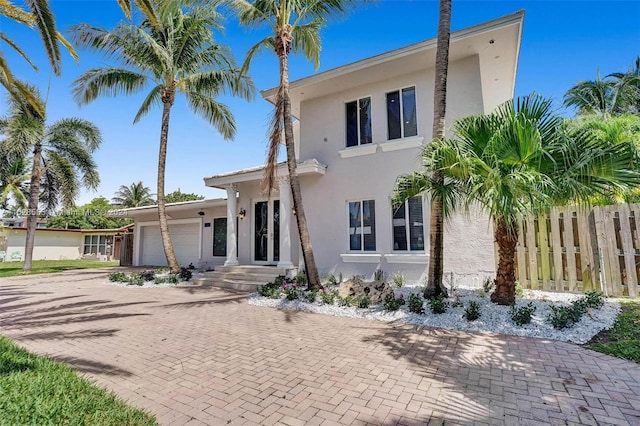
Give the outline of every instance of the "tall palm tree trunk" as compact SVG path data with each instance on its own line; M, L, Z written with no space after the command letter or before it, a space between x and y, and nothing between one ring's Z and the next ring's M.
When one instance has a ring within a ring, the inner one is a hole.
M515 256L518 239L517 228L515 223L508 224L503 216L499 216L495 222L495 240L498 245L499 259L495 282L495 289L491 296L491 301L501 305L513 305L515 301Z
M167 263L172 273L180 273L180 266L177 261L170 236L165 204L165 179L166 157L170 116L171 108L175 98L175 91L166 89L162 96L163 108L158 163L157 190L157 198L159 226L163 247Z
M30 185L30 192L28 204L26 226L25 256L23 268L24 271L30 271L32 268L33 253L35 241L35 234L37 226L37 222L39 203L40 186L42 154L42 147L39 143L35 145L33 153L33 161Z
M439 20L437 42L434 93L434 116L432 132L432 139L444 139L445 133L446 99L450 34L450 28L452 0L439 0ZM442 198L437 194L432 198L430 214L430 252L428 278L428 284L424 292L424 297L429 299L448 295L443 282L443 266L444 262L443 255L443 207ZM443 187L444 179L442 173L435 172L433 178L439 187Z
M288 59L288 53L291 36L283 30L284 33L276 37L276 51L279 57L280 73L280 82L283 99L283 114L285 141L290 185L292 194L293 206L298 228L305 266L305 271L308 278L308 290L317 290L321 288L320 280L315 261L303 205L302 197L299 179L297 172L297 161L295 157L295 145L292 122L291 105L289 94Z

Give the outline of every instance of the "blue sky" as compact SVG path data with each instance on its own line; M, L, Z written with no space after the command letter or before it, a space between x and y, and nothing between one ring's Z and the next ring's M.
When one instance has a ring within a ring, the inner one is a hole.
M500 0L489 1L453 0L452 31L457 30L524 9L526 13L515 95L523 95L534 91L554 99L561 113L571 114L561 109L561 99L566 90L578 80L595 79L598 69L603 76L615 71L626 71L640 52L640 1L534 1ZM83 204L100 195L111 198L119 186L141 180L155 192L160 118L160 109L154 110L136 125L131 124L144 95L101 99L79 109L70 95L70 83L89 68L108 64L104 59L89 51L80 51L80 63L75 63L65 52L62 77L52 76L37 34L14 24L0 21L0 30L6 32L25 49L41 70L37 73L2 45L15 74L39 87L42 93L48 93L48 121L52 123L59 118L75 116L90 120L101 129L104 141L95 158L99 166L101 185L97 192L84 192L76 203ZM263 164L266 151L266 129L271 109L269 104L258 96L253 102L229 98L219 98L229 105L235 115L238 131L234 141L226 142L203 120L191 114L181 100L175 103L170 128L166 182L166 192L179 188L184 192L194 192L210 198L223 196L223 192L204 187L202 177ZM290 73L292 80L436 36L438 1L383 0L375 4L354 11L344 18L330 23L323 31L323 47L320 67L317 71L301 57L291 59ZM64 31L71 25L83 22L110 28L123 17L115 0L50 0L60 30ZM249 31L239 27L234 18L228 18L224 36L218 36L218 42L229 45L240 63L246 50L264 35L265 31ZM255 60L250 72L259 90L273 87L278 81L277 59L271 52L265 52ZM1 103L0 114L6 113L6 107Z

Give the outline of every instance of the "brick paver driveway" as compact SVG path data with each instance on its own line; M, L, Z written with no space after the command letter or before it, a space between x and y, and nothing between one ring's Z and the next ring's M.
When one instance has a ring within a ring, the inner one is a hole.
M640 424L640 366L563 343L488 334L478 334L427 329L248 306L243 295L209 288L172 288L156 289L122 288L104 285L106 272L84 270L51 275L4 279L0 285L0 332L30 350L66 362L130 402L155 414L162 424L266 424L373 424L377 425L468 424Z

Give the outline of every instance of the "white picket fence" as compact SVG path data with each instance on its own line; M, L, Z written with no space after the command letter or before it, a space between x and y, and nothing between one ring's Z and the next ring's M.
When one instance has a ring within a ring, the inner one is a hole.
M624 204L589 208L571 206L551 209L547 214L525 217L520 221L519 238L516 259L517 266L516 271L517 278L524 288L558 291L583 292L590 290L599 290L610 296L623 296L638 297L640 293L640 204Z

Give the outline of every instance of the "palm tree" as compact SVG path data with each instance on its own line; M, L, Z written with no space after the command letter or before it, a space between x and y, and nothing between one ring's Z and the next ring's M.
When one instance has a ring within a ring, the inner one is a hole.
M434 117L432 131L432 138L441 140L445 138L446 95L447 91L448 64L450 37L450 31L452 0L439 0L439 18L436 53L434 96ZM443 281L444 256L443 258L444 245L443 194L434 191L431 198L430 219L430 251L428 275L428 282L424 292L424 297L428 299L446 296L447 291ZM444 176L437 170L432 177L434 181L434 187L442 187L444 182Z
M269 138L269 148L263 183L263 189L270 194L275 184L275 171L279 147L283 132L285 141L289 179L293 203L308 281L309 290L315 290L322 287L315 261L302 200L302 195L297 170L289 88L289 65L288 61L290 52L302 52L308 60L313 61L317 70L319 63L319 56L321 48L320 29L325 26L329 17L343 14L350 8L361 3L353 0L257 0L252 2L245 0L231 0L231 5L237 13L241 24L249 26L268 25L274 32L261 40L248 51L243 70L247 70L255 54L264 48L273 49L279 60L279 73L280 79L275 102L275 108Z
M0 15L17 23L25 25L31 28L36 27L42 40L46 53L55 75L59 76L61 72L61 58L58 43L63 44L75 60L79 59L76 52L66 39L56 29L54 16L50 9L48 0L29 0L27 10L14 4L9 0L0 0ZM27 101L38 114L44 116L44 111L40 109L41 103L33 96L33 92L26 86L15 78L4 56L0 50L0 82L14 98ZM36 65L31 61L23 50L5 33L0 30L0 39L14 50L36 70Z
M0 153L0 189L0 209L6 209L11 198L15 207L22 209L26 208L29 191L29 187L30 173L28 172L29 164L27 159L22 156L10 156Z
M625 73L613 73L608 76L615 79L618 90L621 94L623 101L627 107L625 112L640 114L640 55L635 60L629 71Z
M46 213L53 211L60 202L66 207L71 207L82 187L93 189L97 188L99 181L97 166L90 154L101 144L101 135L99 129L88 121L78 118L64 118L47 127L45 117L35 112L39 109L45 112L46 106L35 89L24 85L32 91L32 98L37 100L39 104L38 109L23 100L10 99L8 118L1 121L0 132L6 138L1 142L4 151L20 157L31 156L32 169L30 174L29 195L27 213L27 233L26 237L24 270L29 271L31 267L36 227L40 201L44 202L44 209Z
M224 46L215 44L212 29L220 29L220 16L213 6L208 5L190 7L188 1L155 0L151 2L139 2L151 6L140 10L145 17L139 27L123 21L110 31L105 29L82 24L73 29L73 39L78 45L98 51L118 62L121 67L93 68L73 82L74 99L80 104L88 104L102 95L112 96L137 93L151 86L134 119L136 124L152 107L162 105L157 182L157 200L160 230L167 262L173 273L180 270L170 238L165 205L165 167L171 109L178 93L183 93L190 109L215 127L225 139L231 139L237 130L230 109L215 100L218 95L228 93L248 99L254 94L251 80L241 75L230 53Z
M564 97L564 107L576 107L579 115L595 114L604 118L630 113L640 113L640 57L637 57L633 68L626 73L613 73L602 79L598 73L596 80L580 81L567 91Z
M145 206L155 204L155 200L153 199L150 188L143 185L142 181L128 185L121 185L118 191L113 195L115 195L112 199L112 203L118 207L131 208Z
M562 126L562 119L552 113L552 102L535 94L502 104L491 114L474 116L459 120L455 125L454 139L437 140L422 151L425 170L399 177L393 197L396 204L420 193L437 191L444 194L445 216L461 205L467 208L477 205L487 211L493 222L499 258L495 282L496 288L490 299L495 303L509 305L515 303L515 279L514 258L518 237L518 219L523 214L540 211L550 206L574 202L586 202L596 194L606 193L613 188L628 188L640 183L640 174L636 165L637 158L629 143L602 143L589 132L580 130L568 131ZM442 172L446 189L434 188L429 176L435 170Z

